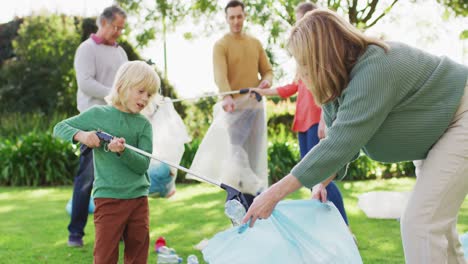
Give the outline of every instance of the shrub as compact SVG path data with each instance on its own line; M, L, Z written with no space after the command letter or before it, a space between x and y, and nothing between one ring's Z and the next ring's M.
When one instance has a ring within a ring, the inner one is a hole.
M297 164L300 159L300 157L297 144L292 144L288 142L284 142L270 141L268 148L268 161L269 179L270 185L280 180L289 173L293 166Z
M397 177L401 177L414 176L415 172L414 166L412 162L386 163L382 163L372 160L368 157L362 153L361 153L360 157L349 165L347 175L345 180L354 181L360 180L377 179Z
M31 133L13 140L7 139L0 140L0 185L21 186L49 186L71 184L78 164L77 152L77 148L72 144L53 138L50 132L44 133Z
M4 24L0 25L0 68L4 61L15 56L12 44L12 40L17 36L17 32L20 25L23 21L23 19L21 19L15 18L14 20Z
M13 42L13 46L16 57L3 64L0 76L0 95L1 107L3 111L28 112L42 112L48 114L58 111L68 113L76 113L76 85L73 68L73 61L74 53L79 43L79 36L76 32L75 20L69 17L57 15L33 16L25 18L18 31L18 35Z
M54 113L53 115L49 116L42 113L27 113L23 114L19 113L3 113L0 117L0 139L3 138L15 139L19 137L28 133L35 133L52 132L53 126L60 121L68 117L66 114Z
M191 137L195 139L201 139L205 136L206 132L213 121L213 107L217 101L217 97L209 97L198 100L194 103L190 104L186 104L186 109L184 118L184 122L189 132Z
M185 151L182 158L180 165L186 168L190 168L192 162L196 153L201 142L201 139L197 138L186 144L185 145ZM177 178L176 183L190 182L191 180L186 179L186 173L179 170L177 174Z

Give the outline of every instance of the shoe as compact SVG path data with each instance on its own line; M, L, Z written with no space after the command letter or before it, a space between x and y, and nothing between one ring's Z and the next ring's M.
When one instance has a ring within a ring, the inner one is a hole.
M80 237L70 237L68 240L68 246L71 247L83 247L84 244L82 238Z

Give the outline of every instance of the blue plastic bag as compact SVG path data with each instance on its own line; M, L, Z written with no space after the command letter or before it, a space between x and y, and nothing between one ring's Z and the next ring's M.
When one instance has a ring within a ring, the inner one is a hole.
M93 214L95 209L94 198L91 194L90 199L90 200L88 208L88 212L89 214ZM72 209L72 198L70 198L70 199L67 203L66 208L65 208L68 214L71 215Z
M460 236L460 241L462 245L464 253L465 259L466 260L468 260L468 233L466 233Z
M343 264L347 263L354 264L363 263L357 247L347 226L335 206L331 203L322 203L316 200L289 200L278 203L270 218L263 220L257 220L253 228L244 228L246 226L234 227L215 235L204 249L203 254L205 261L211 264L223 264L227 263L246 264L254 263L259 264L281 264L288 263L301 264L321 263L332 264Z
M148 172L150 180L149 197L165 197L175 190L175 177L172 176L170 169L168 165L157 161L152 161L149 167Z

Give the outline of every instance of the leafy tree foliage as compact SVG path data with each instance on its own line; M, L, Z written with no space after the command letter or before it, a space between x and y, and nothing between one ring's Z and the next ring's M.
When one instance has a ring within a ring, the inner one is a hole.
M37 112L48 114L55 112L70 114L76 114L76 92L77 88L75 74L73 67L74 54L79 44L97 31L96 17L85 18L46 14L41 16L34 16L15 20L0 26L0 112ZM129 60L143 60L136 50L124 37L118 41L128 56ZM162 80L162 90L164 96L176 97L173 86L166 80ZM184 105L180 104L176 108L183 114L185 110ZM148 64L154 64L150 60ZM160 72L155 69L161 77Z
M148 42L156 38L156 32L161 32L160 38L163 38L167 30L171 31L185 19L188 14L189 7L186 3L186 1L180 0L174 0L170 1L162 0L147 1L141 0L117 0L116 2L123 8L124 8L129 15L133 15L138 20L136 24L140 25L138 29L139 33L136 38L139 45L144 46L148 44Z
M74 53L79 43L79 36L76 32L76 25L73 18L59 15L51 15L49 16L34 16L25 18L18 31L18 35L13 42L15 57L4 64L0 73L0 98L2 110L12 112L31 112L36 111L48 114L56 110L70 113L76 111L75 102L76 85L73 68L73 59Z
M164 1L156 0L116 0L131 15L136 15L138 25L144 29L136 37L137 42L143 46L148 44L151 40L156 39L164 43L164 65L167 65L166 50L166 29L174 29L190 16L190 22L201 23L204 27L204 34L209 34L219 28L219 14L224 12L224 6L217 1L201 0L191 0L189 4L181 0ZM284 33L295 23L295 7L304 0L252 0L244 2L249 22L262 27L264 32L268 32L268 42L265 48L268 56L273 66L278 65L274 49L283 45ZM376 24L399 0L373 0L363 1L321 0L318 4L345 14L349 17L349 21L360 28L366 29ZM194 36L193 32L187 32L183 35L189 39ZM278 75L284 75L283 71L279 70ZM165 66L165 74L167 74L167 67Z
M0 25L0 66L2 65L4 61L10 58L14 57L13 47L12 45L12 41L17 35L17 33L19 26L23 21L22 19L16 19L14 20L9 22L2 25Z
M466 0L436 0L440 3L446 6L449 10L453 11L456 15L463 16L468 16L468 1Z
M131 14L137 15L137 17L144 18L137 23L143 23L145 30L136 37L140 45L145 45L151 40L157 38L156 32L161 32L165 35L165 28L173 29L182 22L190 15L197 21L200 17L204 19L204 24L210 26L213 20L209 19L215 14L222 13L224 8L218 1L198 0L191 0L191 4L187 5L181 0L166 1L154 0L156 1L134 0L117 0L117 2ZM280 35L286 31L295 21L295 9L298 4L305 1L301 0L253 0L249 1L244 1L249 19L252 23L263 26L266 31L271 33L268 43L275 43ZM343 0L322 0L317 2L320 6L324 6L346 15L351 23L362 29L366 29L374 25L391 10L398 0L385 1L381 0L355 1ZM153 5L149 5L150 1Z
M466 0L438 0L438 2L444 5L449 10L447 11L451 11L457 16L464 16L464 17L468 16L468 1ZM464 29L460 34L460 39L464 40L468 39L468 29Z

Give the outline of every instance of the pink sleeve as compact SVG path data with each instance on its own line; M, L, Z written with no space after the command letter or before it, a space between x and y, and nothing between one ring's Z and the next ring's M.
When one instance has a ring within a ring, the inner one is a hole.
M287 98L297 93L298 89L298 84L294 82L295 83L293 83L283 86L277 88L278 95L283 98Z

